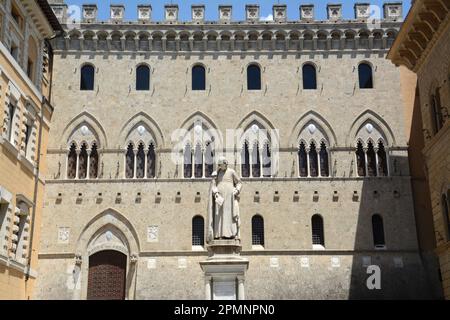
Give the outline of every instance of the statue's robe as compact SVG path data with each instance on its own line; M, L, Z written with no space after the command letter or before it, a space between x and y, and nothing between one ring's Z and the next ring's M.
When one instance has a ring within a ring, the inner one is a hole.
M239 238L239 230L240 224L238 199L242 184L234 169L227 168L226 171L221 170L213 173L209 195L208 216L209 220L208 239L210 241L214 239L227 238ZM216 187L220 196L224 198L222 206L216 203L214 192L213 194L214 187ZM235 188L238 190L238 194L234 197L233 192Z

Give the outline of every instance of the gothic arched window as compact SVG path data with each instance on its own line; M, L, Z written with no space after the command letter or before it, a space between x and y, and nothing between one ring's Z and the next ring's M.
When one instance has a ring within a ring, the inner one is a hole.
M145 155L144 146L141 142L138 147L137 153L136 156L136 178L140 179L144 178L145 168Z
M269 143L265 143L263 147L262 161L263 173L263 177L271 177L271 152Z
M260 177L261 175L261 171L260 154L259 145L260 144L256 143L253 145L252 152L252 177Z
M70 179L74 179L76 178L77 158L76 146L75 143L73 143L70 148L68 156L67 169L67 178Z
M381 216L375 213L372 217L372 224L373 238L374 246L377 247L384 247L385 245L385 240L384 231L383 220Z
M88 154L86 144L83 144L80 151L78 162L78 178L81 179L86 179L87 175Z
M95 90L94 89L94 77L95 69L93 65L87 64L88 65L84 65L81 69L80 84L80 90L87 91Z
M310 64L305 64L302 69L303 87L306 90L317 89L317 80L316 69L314 65Z
M190 144L186 144L184 152L184 178L192 178L192 161L192 152Z
M205 156L205 177L211 177L212 173L214 169L214 152L212 142L208 142L206 143Z
M357 145L356 154L357 168L358 176L366 176L366 166L365 153L361 141L358 141Z
M314 245L318 245L325 246L324 235L323 218L318 214L314 214L311 219L312 231L312 244Z
M246 141L242 149L241 164L241 173L242 177L250 177L250 159L248 142Z
M125 172L126 178L130 178L128 179L134 178L134 174L135 156L133 146L133 145L131 142L128 146L126 154L126 165Z
M259 66L254 64L248 66L247 71L247 89L250 90L261 90L261 71Z
M368 89L373 88L373 73L371 65L367 63L361 63L358 67L359 83L359 87L362 89Z
M299 145L298 155L299 177L329 177L329 155L328 150L329 140L328 135L321 125L314 120L309 120L303 127L299 134L300 146Z
M321 143L320 152L320 175L323 177L328 177L329 175L329 166L328 153L327 148L324 142Z
M367 159L367 174L369 177L373 177L377 176L376 156L376 155L373 144L370 140L367 145L366 157Z
M148 152L147 155L147 178L155 178L156 174L156 157L155 148L153 143L152 142L149 146Z
M194 174L195 178L201 178L203 174L203 157L202 146L199 144L197 144L195 148L194 158L195 158L194 170Z
M192 246L203 246L204 244L204 221L203 217L199 216L195 216L192 220Z
M378 144L378 149L377 153L378 161L378 175L381 176L387 176L388 174L387 156L386 153L383 142L381 140Z
M264 222L263 218L259 215L256 215L252 217L252 245L260 246L264 246Z
M97 146L95 143L92 144L89 160L89 178L98 178L98 171L99 159L98 155Z
M298 153L299 163L299 169L300 177L307 177L308 175L308 171L307 156L305 144L302 142L301 141Z
M312 142L310 146L309 155L309 162L310 176L313 177L317 177L318 175L318 157L316 147L314 143Z
M150 90L150 68L146 65L141 65L136 68L136 90L139 91L145 91Z
M205 69L202 65L197 65L192 68L192 90L205 90L206 88L206 80Z

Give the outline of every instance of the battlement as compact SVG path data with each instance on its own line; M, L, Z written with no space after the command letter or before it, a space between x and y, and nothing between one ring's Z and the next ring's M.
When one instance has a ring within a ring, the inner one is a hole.
M346 20L342 17L342 4L328 4L327 9L328 20L324 21L314 20L314 5L300 5L300 19L296 21L287 21L287 6L278 4L273 6L273 21L260 20L260 5L250 4L245 6L246 14L246 21L234 21L232 17L233 7L228 5L219 5L219 21L211 22L205 20L205 5L193 5L191 21L183 22L179 20L179 7L175 4L165 6L164 21L152 21L152 5L138 5L138 21L124 21L125 6L121 5L110 5L111 18L107 21L97 21L97 6L90 4L83 5L81 22L69 21L66 15L67 6L61 3L52 5L57 16L64 22L65 35L54 40L55 50L72 51L168 51L174 52L219 51L318 51L385 50L389 49L397 34L401 25L402 11L402 3L390 3L384 4L384 19L376 19L369 14L374 9L367 4L359 3L355 4L355 19Z
M213 24L277 24L288 23L287 14L287 5L281 4L273 5L272 10L273 20L261 19L260 12L260 6L257 4L249 4L245 5L245 21L237 21L233 20L233 7L230 5L218 5L218 20L214 21L207 21L205 15L205 5L200 4L191 6L191 20L182 22L179 18L179 8L177 4L166 4L164 7L164 17L163 21L152 21L152 5L137 5L137 21L125 21L125 5L117 4L110 5L110 16L108 20L104 21L98 20L98 9L96 4L83 4L78 17L69 13L68 6L61 1L51 1L51 6L56 16L62 24L71 24L75 22L84 23L119 24ZM354 6L354 19L359 22L370 22L374 20L395 21L403 21L403 9L402 2L386 2L382 8L365 3L356 3ZM315 6L311 4L303 4L299 6L299 18L296 22L312 23L317 22L315 18ZM327 11L327 20L319 22L324 23L344 20L342 4L328 4L326 9Z

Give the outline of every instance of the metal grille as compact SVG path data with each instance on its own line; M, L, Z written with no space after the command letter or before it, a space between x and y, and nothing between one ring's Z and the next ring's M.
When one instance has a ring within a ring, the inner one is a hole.
M90 300L123 300L125 297L125 281L126 263L127 257L120 252L109 250L96 253L89 258L89 265L88 288L87 298Z
M314 215L312 218L312 241L313 245L324 245L324 238L323 221L322 217L318 215Z
M254 216L252 219L252 245L260 245L264 246L264 222L262 217L260 216Z
M193 218L192 223L192 245L195 246L203 246L204 244L204 220L201 216L197 216Z

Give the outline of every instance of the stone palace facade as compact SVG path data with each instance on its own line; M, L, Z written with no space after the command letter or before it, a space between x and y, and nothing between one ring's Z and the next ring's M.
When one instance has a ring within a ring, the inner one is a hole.
M96 5L83 5L81 24L71 21L64 1L52 1L52 8L66 30L65 36L51 40L54 49L53 102L55 107L48 147L47 170L37 284L34 292L37 299L203 299L220 296L199 264L208 258L206 231L210 181L217 156L222 153L242 180L240 204L242 257L248 261L248 267L236 280L245 291L245 299L318 299L431 298L437 296L437 269L428 270L419 250L413 204L402 96L400 71L385 57L400 28L403 15L401 3L385 3L383 20L372 21L367 4L356 4L354 20L343 19L341 5L328 5L328 21L315 21L313 6L300 5L300 20L288 22L285 5L273 5L274 21L260 21L258 5L246 5L246 21L233 21L231 6L219 6L219 21L205 21L205 6L192 6L192 22L178 21L178 5L165 5L165 21L155 22L151 19L151 6L138 6L138 21L124 21L124 6L112 5L110 21L98 21ZM381 289L370 290L366 284L369 265L378 265L381 271ZM113 277L105 283L106 273ZM241 293L229 297L244 298Z

